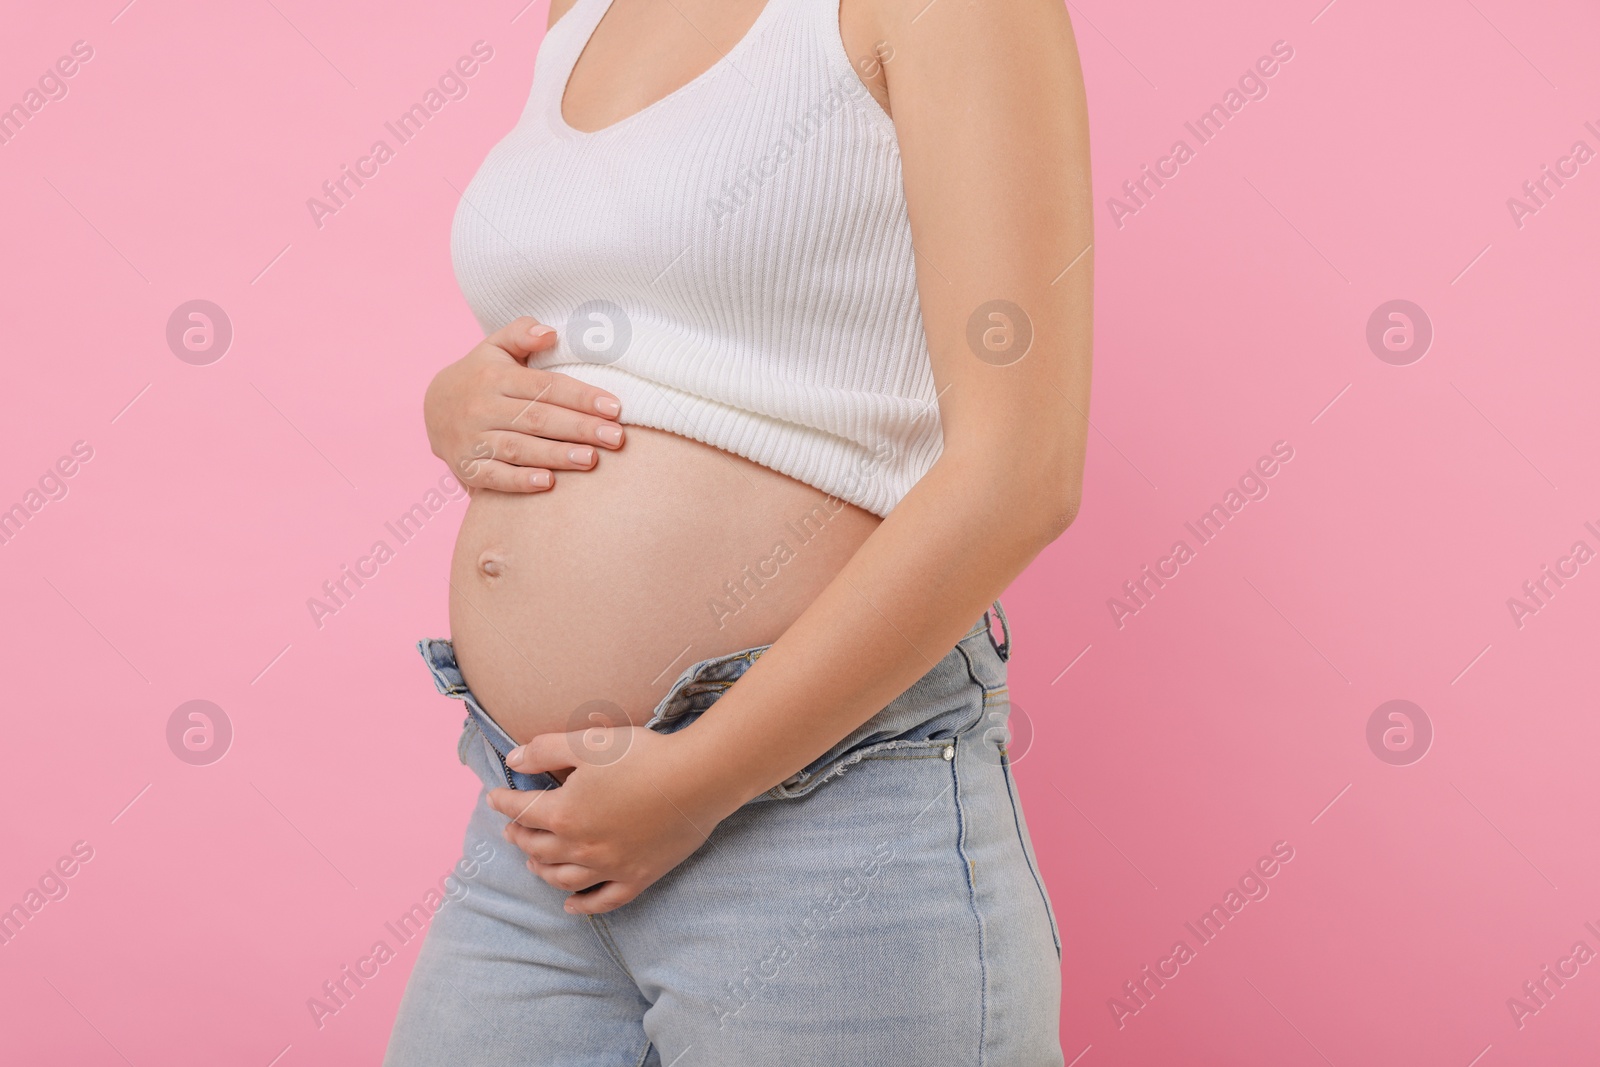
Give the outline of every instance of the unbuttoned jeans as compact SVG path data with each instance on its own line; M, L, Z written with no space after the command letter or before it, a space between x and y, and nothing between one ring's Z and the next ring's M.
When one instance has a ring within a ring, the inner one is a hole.
M501 837L506 819L478 797L463 844L467 854L500 853L432 922L403 998L384 1063L389 1067L528 1064L544 1067L758 1067L770 1065L1059 1067L1060 941L1021 810L1008 756L1006 661L1011 638L993 639L988 612L950 652L907 691L810 766L725 818L701 848L631 902L602 916L575 916L562 910L567 894L538 879ZM502 758L514 744L473 699L446 640L419 643L439 690L468 706L458 754L488 788L555 789L553 778L508 771ZM688 727L768 646L694 663L680 675L646 726L666 732Z

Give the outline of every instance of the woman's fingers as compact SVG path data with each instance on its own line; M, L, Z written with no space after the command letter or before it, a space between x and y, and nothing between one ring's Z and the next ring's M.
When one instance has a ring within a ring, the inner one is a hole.
M558 404L506 396L495 400L492 410L495 426L500 429L557 442L588 445L613 450L621 447L624 439L623 428L615 422L579 412Z
M524 362L533 353L544 350L555 343L555 330L531 317L525 316L517 319L485 338L485 342L501 349L520 362Z
M569 913L591 915L608 912L630 902L638 895L638 891L627 885L616 881L608 881L589 892L576 892L565 902L564 907Z
M592 862L583 849L562 838L559 833L542 827L547 823L562 825L560 814L551 808L552 794L542 791L531 793L497 788L488 793L489 806L509 818L501 833L508 842L528 856L526 866L534 874L552 886L572 894L565 903L565 910L574 914L598 914L611 911L637 897L638 888L608 878L586 863ZM585 863L573 862L581 857Z
M503 837L533 860L543 864L563 864L573 860L568 847L553 833L547 830L531 828L510 820L503 829Z
M616 397L601 389L554 371L524 369L528 374L516 376L517 386L514 395L612 419L620 414L620 403ZM555 344L556 336L554 329L529 317L522 317L486 338L485 342L499 348L524 365L533 353L546 350Z
M485 434L476 447L479 454L461 463L460 481L470 486L504 492L539 492L550 488L554 485L553 470L582 471L592 469L598 460L597 450L591 445L570 443L506 431L492 431Z
M519 822L525 826L543 828L540 824L542 815L550 808L550 792L541 790L525 791L501 787L487 791L485 798L489 807L514 822Z
M572 893L578 893L604 882L603 878L588 868L571 863L547 864L530 858L527 863L528 869L551 886Z
M547 370L536 368L514 367L507 365L503 369L508 381L507 394L527 400L534 400L580 413L597 415L607 419L615 419L620 413L620 402L610 393L555 370Z
M483 434L483 442L487 445L485 458L520 467L543 468L547 470L587 470L595 466L598 457L596 448L592 445L503 430L497 430Z
M553 487L554 479L552 471L546 469L518 466L492 459L475 458L462 463L458 481L467 486L507 493L532 493L545 491Z

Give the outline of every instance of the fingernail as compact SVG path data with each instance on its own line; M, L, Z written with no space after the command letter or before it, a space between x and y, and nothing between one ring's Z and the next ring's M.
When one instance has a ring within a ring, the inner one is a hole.
M594 459L593 450L586 446L579 446L569 449L567 456L570 462L585 465L592 463Z
M596 431L596 435L602 442L612 445L617 445L621 443L622 435L621 429L615 426L608 425L599 427Z
M529 335L535 339L541 339L555 332L551 327L541 324L537 324L529 329Z
M547 471L540 470L533 473L530 480L533 486L539 488L548 488L551 484L551 474Z
M597 412L609 418L613 418L620 414L620 402L614 398L608 397L600 397L595 400L595 408Z
M571 903L567 903L563 905L565 911L572 914L576 914L576 909Z

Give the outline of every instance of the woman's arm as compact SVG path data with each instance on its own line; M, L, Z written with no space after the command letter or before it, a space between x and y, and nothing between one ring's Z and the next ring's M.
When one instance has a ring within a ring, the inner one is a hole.
M932 668L1011 581L1072 522L1077 513L1086 440L1092 324L1092 214L1085 93L1070 24L1060 0L1027 0L981 7L948 0L862 0L875 6L879 33L893 54L884 67L902 154L904 186L918 263L919 293L943 424L944 452L828 586L768 650L691 728L667 736L635 728L627 758L614 765L577 767L561 788L532 796L495 790L490 803L517 821L507 835L533 857L532 869L562 889L606 883L567 902L571 911L598 914L626 902L697 848L720 819L817 758ZM521 750L520 770L572 767L572 747L563 735L543 735ZM994 301L1007 301L1022 312L993 318ZM1025 355L1014 342L1031 331Z
M704 766L728 767L728 787L741 804L807 765L931 669L1014 578L1072 523L1078 510L1086 439L1092 332L1092 212L1086 103L1070 23L1060 0L1029 0L1001 5L883 1L881 35L894 49L885 69L902 156L905 192L918 261L918 290L938 393L944 452L815 601L694 727ZM1031 325L1032 341L1025 355L1010 347L1029 326L979 310L999 299L1017 306ZM850 696L819 704L819 669L827 670L827 691ZM990 346L972 347L972 333L989 333Z

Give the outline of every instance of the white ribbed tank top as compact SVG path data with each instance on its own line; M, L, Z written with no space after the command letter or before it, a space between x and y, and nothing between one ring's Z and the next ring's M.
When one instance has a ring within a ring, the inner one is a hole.
M886 515L937 458L943 443L921 314L895 128L853 70L840 38L837 0L770 0L748 32L714 67L651 106L597 132L578 132L562 119L561 102L571 70L612 0L577 0L539 45L530 96L518 124L488 155L457 206L451 252L459 285L486 334L525 314L557 328L559 344L528 362L603 387L623 401L622 422L663 429L746 457L879 515Z

